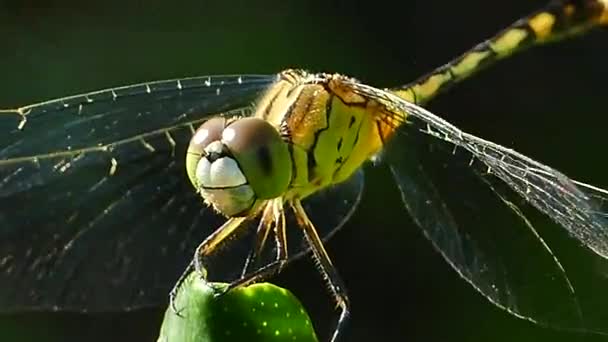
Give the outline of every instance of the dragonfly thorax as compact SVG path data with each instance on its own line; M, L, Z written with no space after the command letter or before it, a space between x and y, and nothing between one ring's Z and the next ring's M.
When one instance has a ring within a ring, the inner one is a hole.
M209 120L202 124L192 137L187 154L187 171L191 182L207 203L227 217L246 215L256 208L259 203L282 195L288 187L291 176L291 161L286 143L281 138L276 128L266 121L256 118L242 118L231 120L221 117L217 117Z

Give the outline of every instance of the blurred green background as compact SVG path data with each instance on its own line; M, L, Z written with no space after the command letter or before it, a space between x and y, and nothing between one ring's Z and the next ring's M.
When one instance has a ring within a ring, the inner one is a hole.
M543 4L545 0L492 2L477 0L445 1L358 1L266 1L222 0L147 1L0 0L0 108L91 90L151 80L197 75L233 73L273 73L289 67L344 73L381 88L403 84L441 64ZM547 330L514 318L492 306L454 273L406 216L386 169L368 166L367 192L360 209L348 225L327 246L345 282L352 300L352 319L345 332L344 341L602 341L601 338ZM608 32L598 31L576 40L529 51L496 66L438 98L428 108L468 131L508 146L555 167L576 178L600 186L608 186L606 152L608 56ZM135 312L94 315L36 313L0 316L0 341L153 341L157 335L163 308ZM294 292L309 310L320 336L327 336L337 314L311 261L300 259L274 280ZM558 237L567 250L577 247L574 242Z

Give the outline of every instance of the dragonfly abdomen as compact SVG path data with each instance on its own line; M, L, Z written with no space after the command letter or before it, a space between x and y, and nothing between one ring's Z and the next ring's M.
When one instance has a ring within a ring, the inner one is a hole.
M413 82L393 90L397 95L408 101L421 105L431 100L437 95L494 63L504 58L533 46L556 41L585 32L595 27L608 25L608 0L556 0L532 14L519 20L489 39L482 42L453 60L423 76Z

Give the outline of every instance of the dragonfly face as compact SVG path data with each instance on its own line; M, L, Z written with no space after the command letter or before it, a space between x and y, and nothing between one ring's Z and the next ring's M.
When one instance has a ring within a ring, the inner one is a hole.
M207 203L226 216L244 216L255 211L260 201L277 197L286 191L290 180L292 167L287 144L280 136L278 130L266 121L251 117L228 121L224 118L214 118L202 124L194 134L188 148L186 160L187 171L191 182L197 191L199 191Z

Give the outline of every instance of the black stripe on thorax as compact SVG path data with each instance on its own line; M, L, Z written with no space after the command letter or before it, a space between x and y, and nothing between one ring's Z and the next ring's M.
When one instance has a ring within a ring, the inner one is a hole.
M314 152L316 148L320 134L329 129L330 125L330 117L332 109L334 94L330 92L325 106L326 126L318 130L314 133L314 137L313 142L307 152L308 179L310 183L314 178L316 176L314 171L317 165L316 158L315 160Z

